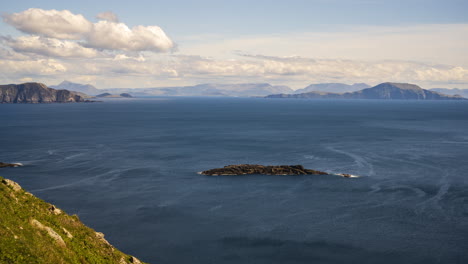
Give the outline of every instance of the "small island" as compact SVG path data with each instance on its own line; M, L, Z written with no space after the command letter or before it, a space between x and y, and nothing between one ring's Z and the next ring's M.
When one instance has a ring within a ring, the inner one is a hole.
M229 165L222 168L217 168L201 172L201 174L212 176L229 175L247 175L251 174L274 175L328 175L328 173L320 171L314 170L306 169L301 165L286 165L268 166L253 164L242 164L238 165Z
M105 92L107 93L103 93L95 96L97 98L133 98L133 96L127 93L116 94L112 94Z
M19 167L24 165L21 163L8 163L0 162L0 168L11 167Z
M357 177L357 176L349 174L331 174L326 172L315 170L310 169L306 169L301 165L286 165L268 166L253 164L242 164L238 165L229 165L222 168L217 168L204 171L200 172L200 174L212 176L231 175L250 175L254 174L269 175L336 175L348 178Z

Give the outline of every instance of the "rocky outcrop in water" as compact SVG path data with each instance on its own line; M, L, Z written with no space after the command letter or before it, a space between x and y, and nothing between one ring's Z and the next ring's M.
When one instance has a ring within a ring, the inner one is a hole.
M252 164L241 164L239 165L229 165L222 168L217 168L201 172L201 174L212 176L227 175L243 175L252 174L275 175L329 175L329 173L324 172L310 169L306 169L301 165L287 165L271 166L267 166Z
M0 103L59 103L82 102L90 102L79 95L73 92L66 90L57 90L49 88L45 85L41 83L25 83L21 84L16 84L0 85Z
M103 93L95 96L98 98L132 98L133 96L128 93L115 94L107 93Z
M0 168L9 167L19 167L24 165L20 163L6 163L0 162Z

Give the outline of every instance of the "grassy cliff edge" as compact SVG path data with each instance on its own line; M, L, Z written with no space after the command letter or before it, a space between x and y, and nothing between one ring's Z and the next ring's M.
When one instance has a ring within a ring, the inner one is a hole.
M92 264L101 263L115 263L120 264L141 263L137 258L120 252L105 240L104 234L97 232L83 224L76 215L70 216L53 205L46 202L25 191L16 182L0 177L0 263L10 264L69 263L88 263Z

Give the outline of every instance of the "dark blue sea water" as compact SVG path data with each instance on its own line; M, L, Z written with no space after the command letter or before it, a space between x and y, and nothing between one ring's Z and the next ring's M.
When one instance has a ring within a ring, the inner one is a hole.
M19 182L27 190L72 214L78 214L84 223L105 234L107 239L118 248L147 262L164 264L255 263L468 263L468 103L435 101L342 101L275 99L208 98L150 98L146 99L112 100L103 103L77 104L0 105L0 161L25 163L25 167L0 170L1 175ZM196 174L203 170L238 163L276 164L300 164L312 169L361 175L361 178L350 179L334 176L230 176L211 177Z

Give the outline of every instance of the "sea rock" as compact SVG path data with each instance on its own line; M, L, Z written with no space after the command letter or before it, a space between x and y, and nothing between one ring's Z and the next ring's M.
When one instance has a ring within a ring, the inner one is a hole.
M222 168L217 168L201 172L201 174L213 176L226 175L241 175L252 174L275 175L329 175L329 173L310 169L306 169L301 165L288 165L272 166L268 166L252 164L242 164L238 165L229 165Z
M0 162L0 168L7 167L19 167L24 165L21 163L6 163Z

